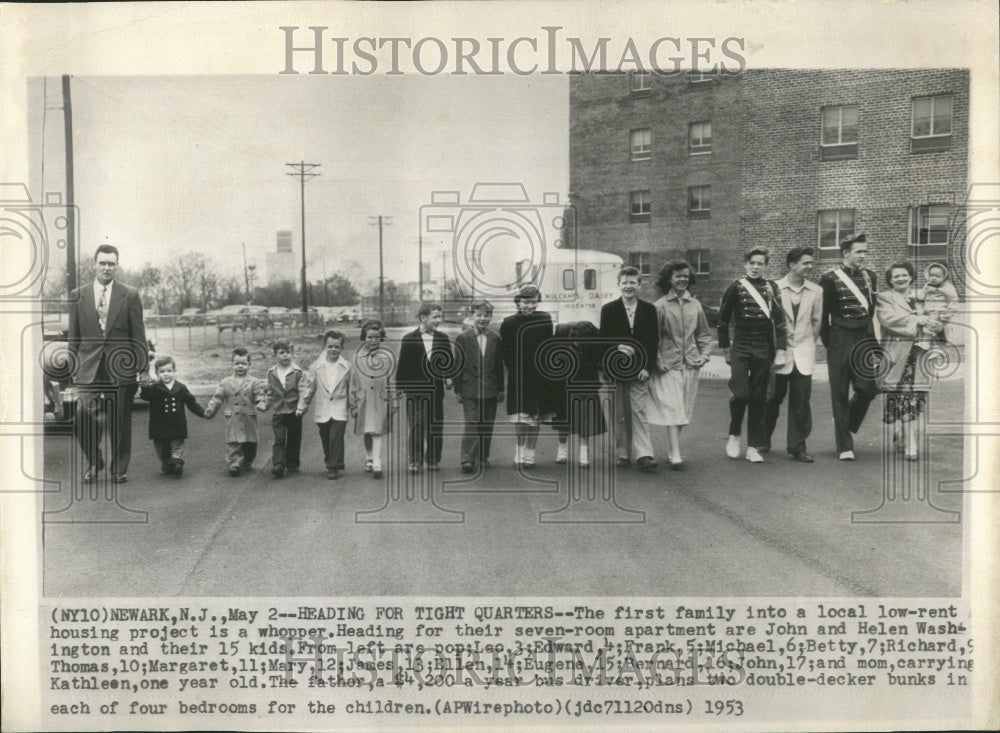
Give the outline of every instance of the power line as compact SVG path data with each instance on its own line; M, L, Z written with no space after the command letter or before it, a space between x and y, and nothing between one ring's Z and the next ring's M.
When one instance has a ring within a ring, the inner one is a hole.
M374 226L378 225L379 231L379 309L380 319L384 324L384 283L383 260L383 227L392 225L392 217L386 217L379 214L377 217L373 216L369 216L369 225Z
M307 178L318 177L319 173L309 172L322 164L307 163L303 162L285 164L293 169L298 168L297 172L286 172L287 175L300 178L301 224L301 248L302 254L301 277L302 303L301 308L304 324L308 322L308 301L306 271L305 209L304 204L304 184Z

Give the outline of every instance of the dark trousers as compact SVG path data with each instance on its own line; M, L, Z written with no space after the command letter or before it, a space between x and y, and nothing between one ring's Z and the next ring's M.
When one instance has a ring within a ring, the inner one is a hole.
M331 419L324 423L317 424L323 447L325 465L328 470L341 470L345 468L344 459L344 443L347 421Z
M411 464L440 464L443 444L442 438L443 396L431 391L426 392L405 392L407 422L409 430L409 459Z
M731 376L729 383L731 394L729 435L741 435L744 413L747 412L747 447L763 448L767 447L766 411L767 389L774 352L770 345L754 345L742 344L738 341L732 344L730 355Z
M774 393L767 403L767 445L769 446L779 414L781 404L787 394L788 398L787 421L787 452L792 453L806 453L806 440L811 433L812 423L810 400L811 394L811 375L802 375L794 365L790 374L776 374Z
M274 438L272 453L272 466L297 470L300 465L300 455L302 432L302 417L291 413L276 414L272 415L272 426Z
M464 397L462 403L465 423L461 447L461 463L475 463L489 458L497 406L497 398L476 399Z
M154 439L153 442L155 452L163 467L172 467L177 461L183 467L183 455L184 439Z
M836 449L838 453L853 450L852 434L860 428L871 402L879 392L874 380L875 366L879 351L879 347L870 329L851 329L833 326L830 331L827 347L827 357L835 433ZM851 384L854 390L853 395L849 396Z
M131 445L131 411L138 385L134 383L123 385L109 385L104 388L94 385L81 385L79 409L74 410L74 433L90 466L96 469L104 465L101 447L106 427L109 442L111 474L126 475L130 461Z
M226 459L227 467L231 469L238 468L250 468L256 457L258 446L257 442L226 442Z

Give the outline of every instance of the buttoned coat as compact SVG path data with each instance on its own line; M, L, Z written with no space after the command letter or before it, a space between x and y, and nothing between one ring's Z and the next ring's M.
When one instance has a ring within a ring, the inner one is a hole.
M217 387L205 411L205 417L212 418L220 408L225 406L223 414L226 419L225 442L232 443L258 442L257 411L266 409L267 402L265 381L248 375L241 383L236 377L231 376L223 379Z
M815 366L816 354L816 342L820 333L823 305L823 292L820 286L805 279L803 285L797 318L795 317L793 305L781 290L788 287L788 275L776 281L781 297L787 329L786 362L780 369L776 370L776 374L790 374L795 367L801 375L812 375Z
M306 373L298 366L293 364L284 380L280 379L277 373L277 367L273 366L268 369L265 377L267 385L267 395L269 406L274 407L274 414L290 414L296 411L301 392L306 379Z
M475 328L469 328L457 335L455 339L455 353L457 373L454 379L456 392L464 398L480 400L485 399L496 398L502 389L503 379L503 365L500 336L489 328L485 330L486 342L485 353L481 352L478 340L478 333Z
M148 347L143 320L143 310L138 290L118 281L113 281L105 327L102 332L95 302L93 281L72 291L70 295L68 338L68 348L78 362L75 378L77 384L93 384L97 378L100 365L103 359L108 377L115 385L134 384L137 380L137 374L148 371Z
M300 397L299 409L305 411L311 403L315 404L313 418L316 423L322 424L332 420L346 421L350 410L356 404L351 390L351 375L353 368L349 360L341 354L336 363L336 375L332 380L324 367L326 356L323 354L310 366L306 386Z
M915 306L910 304L907 295L893 290L877 292L876 316L881 326L882 338L881 344L884 357L890 364L879 382L879 386L887 390L895 389L902 377L907 359L915 341L918 331L918 313ZM926 378L921 380L918 369L914 380L927 382Z
M385 350L381 348L371 356L363 346L356 354L350 376L351 381L350 389L357 407L357 415L355 421L355 434L384 434L389 432L391 427L390 410L389 367L391 363Z
M140 397L150 403L149 414L149 438L157 440L187 439L187 427L185 407L198 416L205 417L205 411L194 396L184 384L175 380L170 387L159 381L140 387Z

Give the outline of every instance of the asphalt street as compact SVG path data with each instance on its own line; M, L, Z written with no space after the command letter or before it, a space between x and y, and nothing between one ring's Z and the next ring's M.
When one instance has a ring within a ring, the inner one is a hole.
M380 595L861 596L947 596L961 593L962 525L940 510L962 510L962 494L939 491L938 482L963 477L961 437L932 438L928 464L903 466L909 479L887 485L905 492L889 497L926 522L861 523L851 515L881 505L890 464L883 464L880 402L875 404L856 440L858 461L836 461L827 384L814 385L814 433L808 445L817 462L805 466L788 460L783 450L784 417L777 426L774 452L762 466L725 457L728 392L724 380L703 379L692 425L683 432L686 471L645 474L597 461L588 471L555 464L556 435L543 427L536 470L520 474L512 466L513 440L497 437L492 466L479 476L462 475L458 465L458 436L446 437L442 471L414 478L402 473L376 480L364 472L361 437L347 434L347 473L339 482L326 480L317 430L306 415L301 473L276 480L270 475L270 418L261 416L261 444L254 471L233 479L222 463L224 421L190 418L185 475L162 476L146 432L148 414L140 408L133 415L133 455L128 484L85 487L96 495L71 496L83 470L70 436L49 436L45 448L45 476L51 487L44 497L44 592L50 596L358 596ZM963 382L955 379L934 384L930 409L934 420L957 419L961 414ZM654 428L654 443L665 465L665 429ZM446 420L460 421L460 408L449 392ZM503 415L497 431L509 436L510 426ZM930 495L914 493L925 484Z

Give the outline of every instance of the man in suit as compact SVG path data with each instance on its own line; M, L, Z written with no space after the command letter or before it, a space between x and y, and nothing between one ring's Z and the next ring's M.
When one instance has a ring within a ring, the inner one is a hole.
M786 259L788 270L786 276L776 281L785 315L787 330L786 363L775 372L775 389L767 405L767 447L768 451L784 396L788 394L787 429L787 450L791 459L810 464L814 459L806 451L806 441L811 431L811 377L815 363L816 343L819 337L822 311L822 289L805 278L814 267L815 253L811 247L795 247L788 252Z
M653 304L638 297L640 272L636 267L626 266L619 271L618 280L621 297L604 305L600 316L600 335L603 341L630 341L616 347L629 361L638 360L639 369L635 378L625 379L612 374L608 375L615 383L615 410L617 466L624 467L630 464L630 449L636 465L642 471L653 472L659 467L653 455L646 412L648 399L648 381L659 347L659 325L657 313Z
M867 252L866 234L862 233L842 239L840 248L844 263L820 277L819 284L823 292L820 338L826 348L835 432L836 449L840 460L851 461L855 459L852 434L859 429L871 402L878 393L874 366L880 352L874 333L873 319L878 285L874 272L863 267ZM853 395L848 395L853 384Z
M484 300L473 305L474 326L460 333L455 339L456 366L455 387L457 399L463 407L465 425L461 448L461 468L464 473L473 473L480 461L485 469L488 464L494 424L498 401L503 400L503 362L500 352L500 336L488 328L493 312L492 304Z
M428 470L439 470L442 450L443 401L445 389L453 386L449 373L453 357L448 336L436 330L442 319L442 308L439 304L422 303L418 310L419 327L402 338L395 377L396 387L405 397L409 435L409 471L416 474L426 460Z
M70 351L78 365L75 380L81 398L74 420L74 431L90 466L84 476L85 483L93 483L106 464L101 449L104 426L106 422L110 446L110 472L116 484L126 482L131 448L131 409L138 386L137 378L148 371L148 346L144 327L142 306L138 290L115 280L119 257L117 248L106 244L98 247L95 254L96 280L74 290L70 296L68 341Z

